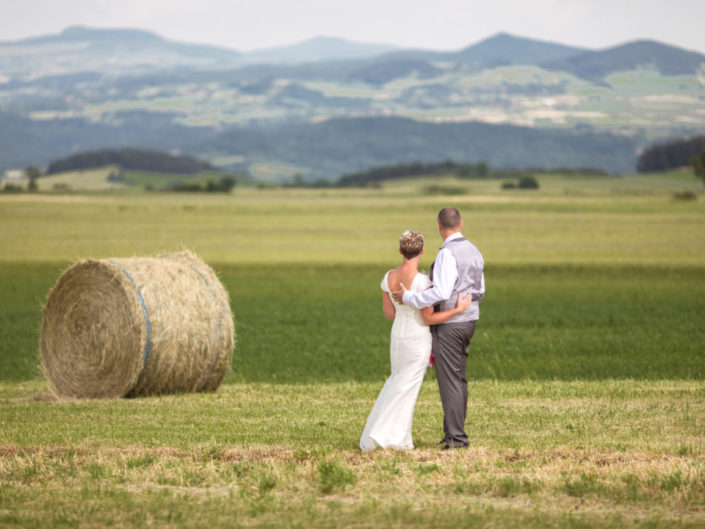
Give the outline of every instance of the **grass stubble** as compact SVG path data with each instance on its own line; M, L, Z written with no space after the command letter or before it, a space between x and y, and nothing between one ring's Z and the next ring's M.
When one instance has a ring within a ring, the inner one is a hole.
M128 527L149 522L162 526L321 527L443 527L479 525L489 527L701 527L705 520L705 422L705 386L699 381L472 381L468 417L470 448L446 453L436 447L441 416L434 376L430 372L422 388L414 425L415 451L361 453L355 445L379 384L371 382L294 385L255 383L225 385L215 394L185 395L114 401L56 401L27 399L47 389L42 381L1 385L0 506L0 522L7 526L76 525Z

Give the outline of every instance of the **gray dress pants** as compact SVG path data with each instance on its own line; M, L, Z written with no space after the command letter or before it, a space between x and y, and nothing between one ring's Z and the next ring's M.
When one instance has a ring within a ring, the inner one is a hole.
M466 418L468 394L466 372L469 344L475 331L476 321L458 323L448 323L434 326L432 332L434 357L438 383L444 415L443 428L445 435L445 443L452 447L469 446L468 438L464 428Z

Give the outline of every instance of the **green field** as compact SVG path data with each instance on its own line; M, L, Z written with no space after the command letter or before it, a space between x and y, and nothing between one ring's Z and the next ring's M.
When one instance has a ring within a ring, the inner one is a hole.
M242 177L216 171L205 171L195 174L181 174L163 173L138 170L131 170L121 171L118 166L108 166L100 168L70 171L44 176L37 180L38 190L44 192L52 192L70 193L118 191L129 192L148 190L162 191L186 184L196 184L204 187L210 182L218 182L224 177L232 177L238 179ZM118 174L122 174L121 180L116 181L110 179Z
M382 189L278 190L237 189L230 195L128 193L0 195L0 330L0 527L214 527L703 527L705 523L705 252L703 194L690 201L676 200L673 193L702 186L685 172L651 177L604 178L541 176L540 192L501 192L497 181L436 180L438 186L468 186L465 195L423 196L424 179L386 184ZM151 254L191 247L216 269L231 297L238 338L231 370L217 393L109 401L54 401L38 368L38 339L42 302L64 268L77 258ZM414 421L415 451L362 454L356 447L363 425L388 371L388 323L381 315L379 280L397 262L396 237L408 227L425 233L428 251L421 264L428 269L440 241L434 225L436 211L451 202L464 213L466 233L485 254L487 293L468 364L470 450L447 454L437 450L442 415L432 370L421 391Z

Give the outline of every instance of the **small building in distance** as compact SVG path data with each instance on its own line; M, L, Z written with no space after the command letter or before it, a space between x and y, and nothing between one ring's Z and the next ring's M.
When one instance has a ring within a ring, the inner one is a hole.
M8 186L15 187L20 187L24 188L27 186L28 180L23 170L19 169L9 169L4 172L4 174L0 174L0 190L7 188Z

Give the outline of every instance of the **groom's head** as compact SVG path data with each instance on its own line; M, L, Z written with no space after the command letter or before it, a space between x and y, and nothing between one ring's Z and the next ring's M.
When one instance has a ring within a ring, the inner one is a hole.
M444 232L449 234L455 232L460 231L462 227L462 219L458 210L453 207L444 207L438 214L438 218L437 218L439 230L440 230L442 235Z

